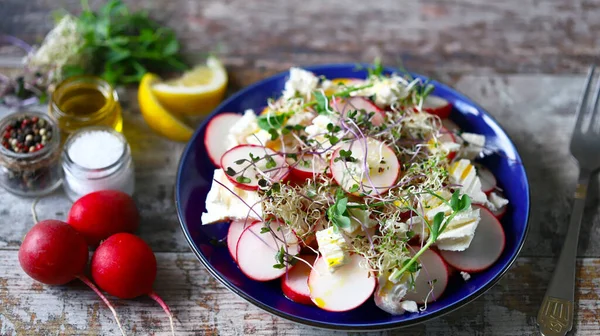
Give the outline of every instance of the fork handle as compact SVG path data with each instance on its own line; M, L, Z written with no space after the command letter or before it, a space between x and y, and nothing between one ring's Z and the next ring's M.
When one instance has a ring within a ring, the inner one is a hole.
M540 332L545 336L554 336L565 335L573 326L574 293L575 287L576 261L577 250L579 234L586 197L588 185L590 180L591 172L586 170L581 170L580 173L577 186L574 197L574 203L567 234L555 269L550 283L545 295L537 317L537 322L540 328Z

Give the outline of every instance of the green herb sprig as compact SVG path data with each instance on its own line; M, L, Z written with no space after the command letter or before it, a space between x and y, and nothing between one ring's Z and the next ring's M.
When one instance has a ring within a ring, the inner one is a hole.
M430 232L429 238L426 243L411 259L404 263L402 268L396 273L401 276L405 271L410 271L412 266L417 260L431 245L435 243L440 234L443 233L449 224L457 214L468 209L471 205L471 198L466 194L461 197L458 190L453 193L453 194L449 203L445 200L443 201L452 208L452 213L447 218L443 212L438 212L434 217L431 223L422 217ZM417 213L416 209L410 209Z
M82 0L83 10L78 19L78 28L84 40L83 45L79 46L79 52L90 59L89 65L85 67L79 66L71 66L63 68L63 74L67 77L71 75L86 73L97 74L114 85L136 83L140 81L143 75L147 72L179 71L187 69L180 56L180 45L172 29L162 26L150 18L147 13L142 11L130 12L126 5L120 0L112 0L96 11L91 10L86 0Z

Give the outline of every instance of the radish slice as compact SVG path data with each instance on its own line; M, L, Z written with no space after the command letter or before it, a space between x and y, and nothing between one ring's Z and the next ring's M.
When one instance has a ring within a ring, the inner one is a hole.
M376 105L369 100L365 98L361 97L352 97L344 99L339 98L335 100L337 105L338 106L334 105L340 114L345 117L348 112L354 110L363 111L368 114L370 113L374 113L370 120L371 124L375 126L380 126L385 120L385 112Z
M312 268L304 262L299 260L298 259L295 265L284 277L283 275L281 284L284 295L289 299L295 302L303 304L312 304L312 301L310 297L310 291L308 285L308 279ZM301 255L297 257L303 260L313 266L317 256L313 254L311 255Z
M312 301L320 308L327 311L338 312L349 311L363 304L366 300L370 298L376 286L376 277L367 270L360 266L361 262L365 263L365 259L361 255L354 254L349 257L348 263L339 268L333 273L329 271L326 260L322 257L318 258L310 274L308 281L308 285Z
M289 171L285 158L271 149L266 147L255 145L246 145L237 146L227 151L221 158L221 165L226 173L227 178L237 187L246 190L258 190L260 179L268 179L274 182L280 181L286 177Z
M205 134L204 141L208 156L214 165L219 168L221 167L221 157L227 150L227 142L223 137L228 134L231 127L242 118L242 115L228 112L219 114L212 118L207 125Z
M323 174L328 167L328 161L317 155L305 154L300 156L299 156L297 161L292 158L287 158L287 161L291 168L290 172L290 176L297 182L302 183L306 181L306 179L313 179L317 176Z
M501 224L487 208L477 205L473 205L480 208L480 213L481 219L476 229L474 237L469 247L463 251L448 251L442 250L440 253L446 262L458 270L469 272L478 272L486 269L496 262L504 249L505 245L505 234Z
M428 140L428 147L431 152L436 153L440 148L444 148L448 151L447 158L451 161L456 156L457 152L460 148L460 146L457 141L454 133L444 126L441 126L437 140L432 137Z
M459 126L456 123L449 119L442 119L441 121L443 126L447 129L453 133L455 133L461 130Z
M246 220L243 219L239 220L235 220L230 223L226 240L227 240L227 244L230 254L235 261L237 261L237 244L241 235L243 231L253 223L257 222L255 219L249 218Z
M330 161L330 166L333 177L336 181L345 191L358 195L362 192L379 194L384 192L394 185L398 177L400 170L400 164L394 152L384 143L372 138L362 138L364 139L355 140L341 144L333 154ZM365 172L365 166L368 167L368 172ZM352 151L348 157L348 151Z
M497 182L495 177L491 171L485 167L480 165L476 165L477 170L477 174L480 179L482 188L482 191L487 195L489 195L496 188Z
M421 269L415 281L415 288L406 294L404 299L408 300L415 301L419 304L428 303L439 299L445 290L448 283L449 275L449 271L445 263L438 253L428 248L418 259ZM420 246L412 246L413 254L420 250Z
M270 231L261 233L261 230L266 227L263 222L256 223L245 229L239 239L237 246L237 260L240 270L248 277L257 281L268 281L276 279L285 274L289 267L279 268L272 267L277 263L276 259L276 255L283 245L287 254L296 255L300 252L300 245L294 233L289 230L286 226L280 225L277 221L272 221L270 225Z
M422 106L424 111L438 116L443 119L448 118L450 114L452 109L452 105L446 100L440 97L432 95L428 95L425 99Z

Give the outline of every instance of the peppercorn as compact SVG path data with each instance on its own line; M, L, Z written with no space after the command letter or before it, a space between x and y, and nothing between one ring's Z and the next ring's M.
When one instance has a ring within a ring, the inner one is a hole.
M32 153L42 149L52 137L52 130L45 120L37 117L26 117L22 118L18 118L8 124L4 129L0 130L0 133L2 141L2 146L7 149L17 153Z

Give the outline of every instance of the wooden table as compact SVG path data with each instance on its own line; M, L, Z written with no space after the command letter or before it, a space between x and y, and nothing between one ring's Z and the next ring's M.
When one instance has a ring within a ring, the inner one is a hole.
M401 60L406 68L433 76L471 97L496 117L515 142L523 158L531 183L532 209L529 236L519 259L500 283L479 299L458 311L419 326L381 333L387 335L457 335L536 334L535 316L551 274L566 231L577 170L567 148L585 70L600 55L600 1L563 1L511 0L499 2L473 0L402 2L392 0L372 1L288 1L232 0L226 1L170 0L130 0L131 7L149 9L152 15L176 29L191 58L210 51L221 55L231 74L231 92L292 65L348 61L370 61L378 55L390 66ZM150 131L141 118L133 100L125 114L125 134L132 145L137 177L136 199L144 219L138 234L152 245L158 259L159 273L155 288L174 309L178 334L240 335L244 334L329 335L334 333L298 325L265 313L234 295L209 275L190 251L180 229L172 199L177 162L184 145L159 138ZM17 252L21 239L33 223L29 212L32 201L0 192L0 335L60 335L114 334L118 332L109 312L93 293L77 282L63 287L46 287L28 278L18 266ZM594 178L582 229L578 257L575 333L579 335L600 335L600 213L598 180ZM39 0L3 0L0 4L0 30L35 43L51 26L50 12L54 2ZM160 308L147 298L128 301L114 299L126 330L136 334L167 334L168 326ZM42 199L37 207L40 218L65 219L70 204L60 191ZM78 0L59 2L77 13Z

